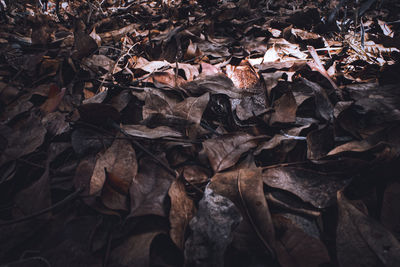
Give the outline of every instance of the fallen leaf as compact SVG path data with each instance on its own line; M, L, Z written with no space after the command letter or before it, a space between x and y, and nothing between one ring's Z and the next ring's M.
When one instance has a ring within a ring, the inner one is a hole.
M237 229L239 230L242 224L245 225L251 229L248 233L246 239L259 240L263 247L270 255L274 255L275 243L275 233L272 221L267 202L266 202L263 190L263 184L261 178L261 170L253 167L245 167L226 172L218 173L212 177L209 187L216 193L228 198L233 202L240 211L244 219Z
M321 240L307 234L299 228L294 225L291 221L279 215L273 217L277 233L279 237L276 243L277 258L281 266L289 267L290 266L317 267L330 262L329 252Z
M173 257L177 257L179 254L175 250L169 239L164 232L160 231L154 231L135 235L128 237L120 244L113 249L110 254L110 261L122 267L131 267L154 266L154 260L155 258L152 252L157 242L163 242L164 253L169 253ZM174 258L173 264L167 266L178 266L175 264L179 264L179 259Z
M171 185L168 194L171 200L171 207L169 215L169 218L171 226L170 234L171 238L178 248L183 250L184 246L186 231L187 233L189 223L194 216L196 211L195 203L192 199L187 196L184 184L179 179L174 181Z
M147 126L143 125L121 125L121 129L122 129L128 134L135 137L139 137L151 139L156 139L166 137L174 137L181 138L182 134L179 132L169 127L165 126L161 126L153 128L148 128Z
M333 128L328 126L326 126L321 129L318 129L310 132L307 136L307 158L310 159L318 159L326 155L334 146L335 145L334 140L334 135Z
M40 120L37 116L32 113L28 117L22 118L13 124L12 128L4 125L0 125L0 134L5 137L7 142L7 146L0 156L0 165L5 163L19 158L30 153L34 152L44 141L45 136L47 131L40 122Z
M399 206L400 198L400 183L393 183L388 185L384 192L381 212L380 219L383 225L394 234L398 240L400 236L400 204Z
M168 215L167 214L164 206L164 202L171 184L175 177L165 170L159 163L148 157L144 157L139 161L138 174L133 179L130 189L130 193L131 207L129 217L135 217L147 215L156 215L164 217ZM165 162L163 153L157 156Z
M112 174L122 180L129 184L131 183L136 175L137 171L137 167L136 158L135 152L130 143L129 140L123 139L116 139L111 146L103 153L99 153L90 183L90 189L89 194L91 195L99 193L102 189L106 178L105 169ZM107 201L103 204L108 205L106 204L112 205L113 204Z
M342 266L400 266L400 244L396 238L383 226L373 219L360 211L348 201L340 190L337 195L339 212L339 218L337 230L336 245L339 264Z
M193 126L187 129L187 135L191 138L195 138L197 134L197 129L199 128L202 117L205 110L209 102L211 94L207 93L199 97L189 97L182 101L176 104L173 108L173 114L177 116L181 117L188 121L195 123Z
M225 135L211 139L207 139L207 140L203 142L203 151L207 156L215 173L229 168L236 164L242 154L257 146L257 138L246 133L238 133L234 134Z
M269 186L289 191L303 200L310 203L317 208L325 208L331 205L335 202L336 192L341 189L342 189L349 183L349 179L342 178L327 174L325 174L311 170L303 169L292 167L278 167L264 170L262 174L264 183Z
M279 98L278 100L274 101L273 106L272 106L275 112L273 113L272 114L270 119L269 124L272 125L275 123L289 123L294 122L296 118L297 104L295 99L292 93L288 92Z

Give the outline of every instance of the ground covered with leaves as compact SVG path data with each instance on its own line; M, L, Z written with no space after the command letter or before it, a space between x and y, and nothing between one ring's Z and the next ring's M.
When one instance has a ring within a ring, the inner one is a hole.
M36 5L35 1L0 1L0 265L9 266L246 266L400 266L400 108L400 3L396 1L333 1L326 0L242 1L57 1L48 1L47 8Z

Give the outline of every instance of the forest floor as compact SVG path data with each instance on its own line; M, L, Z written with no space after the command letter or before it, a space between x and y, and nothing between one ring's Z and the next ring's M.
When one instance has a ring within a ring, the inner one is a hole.
M58 10L55 1L49 1L46 10L28 1L19 0L7 6L1 1L0 28L0 266L94 266L126 267L147 266L400 266L400 1L385 1L284 0L280 1L164 1L60 1Z

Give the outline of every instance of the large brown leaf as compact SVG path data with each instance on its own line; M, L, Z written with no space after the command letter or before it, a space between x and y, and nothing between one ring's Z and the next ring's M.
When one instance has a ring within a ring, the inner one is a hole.
M164 205L165 197L167 196L169 188L175 177L163 168L159 163L148 157L144 157L139 162L139 169L138 173L134 178L130 188L130 196L131 204L130 217L149 215L167 216ZM165 155L160 153L159 158L165 162Z
M341 266L400 266L400 243L386 228L376 221L359 210L344 196L343 192L338 192L339 221L338 224L336 242L338 259Z
M173 182L169 190L168 194L171 200L171 207L169 215L169 218L171 226L170 234L171 238L178 248L183 249L185 240L185 233L190 221L195 214L196 209L193 200L187 196L183 182L179 179Z
M275 241L275 233L272 221L267 202L266 202L263 190L263 185L261 177L261 170L254 167L247 167L245 168L239 168L228 172L218 173L212 177L209 187L215 192L230 199L239 209L244 219L241 224L250 226L252 231L248 232L249 236L245 239L258 239L261 243L266 251L274 255Z
M321 241L315 237L309 235L295 225L289 220L279 215L273 217L275 226L278 233L279 238L276 243L277 258L282 267L318 267L325 263L329 263L330 259L327 248L325 246Z
M383 198L381 213L381 221L383 225L393 233L398 240L400 237L400 183L391 183L385 190Z
M116 139L113 143L104 153L100 153L96 163L90 183L90 194L95 194L99 192L103 187L104 183L106 179L106 174L105 170L110 173L129 184L131 183L137 172L137 168L136 157L135 152L131 145L129 141L125 139ZM113 205L109 203L107 204Z
M39 118L32 113L29 117L21 119L14 124L10 127L3 125L0 126L0 133L6 140L7 144L6 148L2 152L0 156L0 165L1 165L9 161L17 159L22 156L26 155L33 152L43 143L46 133L46 129L42 125Z
M330 206L335 201L336 193L339 190L345 187L349 182L349 180L327 174L325 174L311 170L292 167L279 167L267 169L262 173L264 183L272 187L289 191L303 200L303 201L308 202L318 208L324 208Z
M275 123L288 123L295 122L296 117L297 105L296 101L292 93L288 92L282 96L277 100L273 102L273 108L275 111L271 116L269 123L271 125Z
M219 172L235 165L238 160L242 154L257 146L256 137L250 135L246 133L239 133L235 134L231 134L218 137L212 139L208 139L203 142L203 148L209 160L212 167L215 172Z
M233 83L229 78L222 74L217 74L219 75L207 76L205 78L197 79L192 82L187 83L184 87L185 90L195 95L201 95L207 92L214 94L224 94L232 98L241 98L242 94L241 90L235 87Z
M188 133L187 135L192 138L196 136L196 131L200 124L201 119L209 101L210 97L209 92L199 97L188 97L183 101L176 104L173 108L173 114L194 123L194 125L187 129Z

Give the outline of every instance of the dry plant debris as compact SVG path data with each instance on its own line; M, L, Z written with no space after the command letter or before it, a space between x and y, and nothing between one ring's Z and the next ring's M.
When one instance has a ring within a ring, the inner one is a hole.
M124 1L51 1L0 1L0 266L105 266L116 267L149 266L400 266L400 90L400 3L396 1L293 0L275 1L230 0Z

